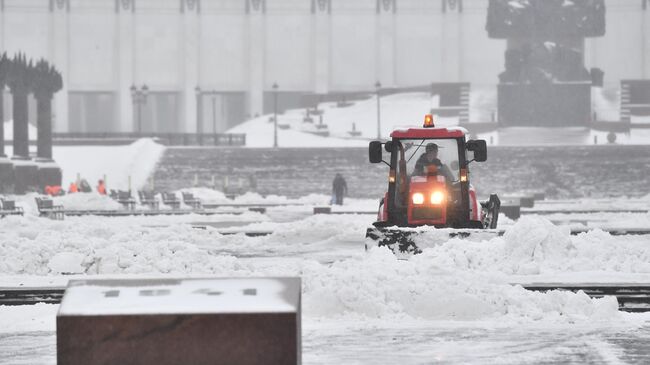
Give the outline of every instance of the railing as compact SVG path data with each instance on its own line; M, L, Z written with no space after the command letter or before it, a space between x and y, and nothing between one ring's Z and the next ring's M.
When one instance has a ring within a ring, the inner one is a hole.
M107 143L112 144L130 142L142 138L150 138L155 139L162 144L172 146L246 146L246 134L225 133L209 134L183 133L132 133L128 132L124 133L114 132L82 133L72 133L53 133L53 139L55 144L102 144Z

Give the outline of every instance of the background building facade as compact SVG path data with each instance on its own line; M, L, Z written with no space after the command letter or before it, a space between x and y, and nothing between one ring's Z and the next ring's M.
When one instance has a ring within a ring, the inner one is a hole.
M355 92L373 92L377 81L384 87L404 87L428 85L433 82L470 82L474 85L496 86L498 74L503 70L505 41L489 39L485 29L488 0L0 0L0 49L11 54L21 51L31 58L45 58L55 64L64 76L64 89L55 96L54 127L56 132L221 132L251 116L269 111L273 107L272 86L276 82L285 107L304 105L305 96ZM608 0L607 4L607 28L605 37L586 40L585 65L604 69L606 85L617 85L621 79L650 79L650 8L647 0ZM133 98L132 86L140 91L145 84L148 90L145 104ZM6 95L5 121L11 118L10 95Z

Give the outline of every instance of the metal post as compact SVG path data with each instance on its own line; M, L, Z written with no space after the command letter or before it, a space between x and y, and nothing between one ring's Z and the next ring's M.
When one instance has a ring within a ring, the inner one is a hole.
M278 86L276 82L272 85L274 97L274 142L273 147L276 148L278 147L277 132L277 125L278 119L277 114L278 94L277 89L278 91Z
M142 103L138 101L138 111L137 130L138 138L141 134L142 128Z
M196 128L197 142L199 145L203 145L203 137L202 114L202 92L200 86L197 85L195 88L196 100Z
M378 80L375 85L376 89L377 99L377 139L380 140L381 138L381 122L380 101L380 94L381 84Z
M213 132L216 136L217 131L216 116L216 91L213 91L212 98L212 116Z

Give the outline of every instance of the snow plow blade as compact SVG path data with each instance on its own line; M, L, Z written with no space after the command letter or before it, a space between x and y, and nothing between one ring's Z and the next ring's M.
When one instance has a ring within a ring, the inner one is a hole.
M487 240L504 234L505 230L489 229L462 229L423 227L411 228L399 227L395 226L389 227L380 227L374 226L368 228L366 234L366 243L365 247L367 251L372 247L387 247L393 251L396 255L411 255L421 253L424 248L436 246L445 242L452 238L469 239L473 241Z

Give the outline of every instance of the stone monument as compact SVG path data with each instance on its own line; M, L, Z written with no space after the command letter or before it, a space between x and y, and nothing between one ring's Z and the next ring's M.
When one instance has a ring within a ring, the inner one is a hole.
M593 85L602 86L603 73L598 69L587 70L584 65L585 38L605 35L605 0L490 0L486 27L489 37L508 40L505 55L505 71L499 75L498 96L498 121L501 126L529 126L540 127L563 126L588 126L591 120L591 89Z
M255 365L269 364L280 365L301 363L301 286L299 278L217 278L211 279L172 279L72 280L68 285L57 316L57 363L61 365L114 364L169 365L173 364L216 365L224 364Z

